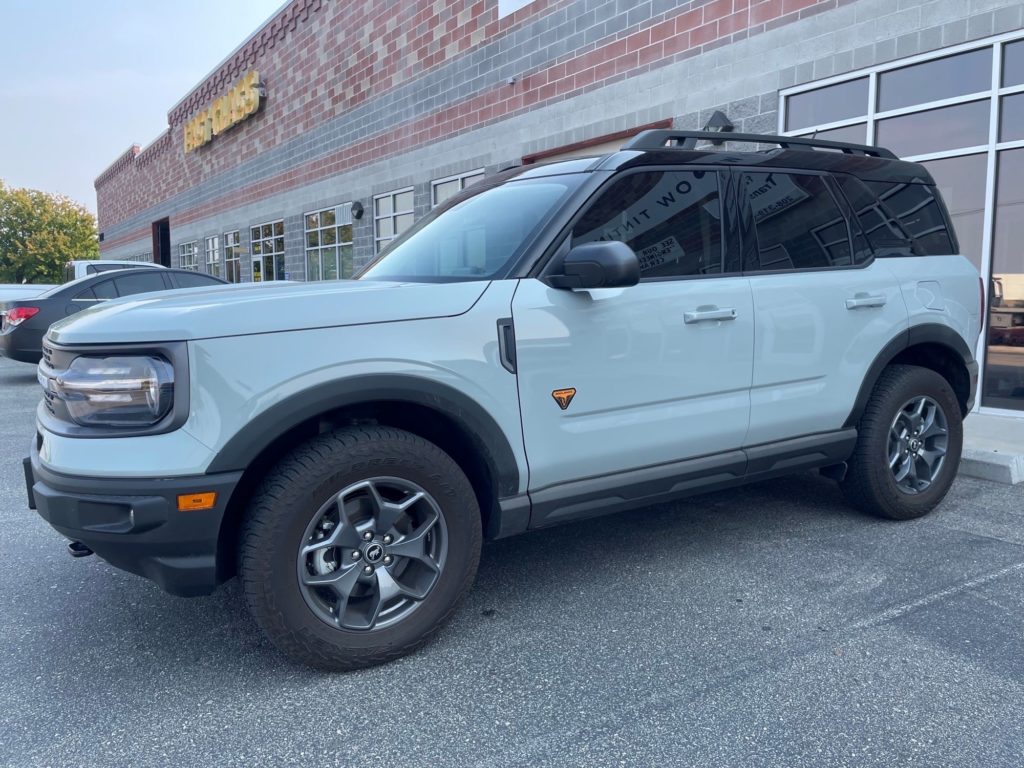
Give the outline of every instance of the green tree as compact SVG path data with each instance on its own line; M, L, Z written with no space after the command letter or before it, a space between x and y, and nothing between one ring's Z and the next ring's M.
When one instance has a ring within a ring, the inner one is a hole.
M9 188L0 180L0 283L63 283L63 267L71 259L98 258L99 252L95 217L86 209L65 196L51 194L36 190Z

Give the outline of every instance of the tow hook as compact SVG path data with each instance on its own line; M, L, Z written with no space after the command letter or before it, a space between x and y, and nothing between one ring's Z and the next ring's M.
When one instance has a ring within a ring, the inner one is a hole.
M78 541L72 541L68 543L67 548L70 555L75 558L80 558L89 556L95 553L90 548Z

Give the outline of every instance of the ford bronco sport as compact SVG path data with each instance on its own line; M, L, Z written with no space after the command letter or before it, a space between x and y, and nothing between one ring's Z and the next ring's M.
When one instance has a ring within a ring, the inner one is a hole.
M931 511L947 493L961 457L962 419L973 405L978 367L973 355L982 322L979 273L959 251L948 214L928 171L876 147L774 136L647 131L608 156L508 169L473 186L420 221L351 281L187 290L110 302L52 326L39 368L38 433L25 464L30 504L83 555L94 551L111 564L147 577L175 595L203 595L237 573L256 622L292 658L326 669L348 669L393 659L418 647L444 623L473 581L483 540L814 468L837 480L855 507L891 519L915 518ZM769 144L771 149L742 152L708 146L724 140Z

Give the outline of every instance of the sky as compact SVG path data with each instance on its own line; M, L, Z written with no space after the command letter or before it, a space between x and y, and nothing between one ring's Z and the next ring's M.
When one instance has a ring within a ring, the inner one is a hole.
M0 0L0 179L9 187L26 187L67 195L96 213L94 179L132 144L147 145L167 129L167 111L281 6L285 0Z

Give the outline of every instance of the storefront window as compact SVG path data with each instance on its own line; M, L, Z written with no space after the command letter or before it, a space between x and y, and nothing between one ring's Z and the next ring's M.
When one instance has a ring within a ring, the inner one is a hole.
M207 272L211 275L221 277L221 261L220 236L213 236L205 238L205 247L207 267Z
M864 144L866 140L866 123L863 122L852 125L834 129L803 134L804 137L842 142Z
M258 282L268 280L285 280L284 258L285 254L283 221L276 221L256 226L251 228L251 237L253 281Z
M989 90L991 86L991 72L992 52L990 46L982 49L937 59L882 73L879 77L878 92L878 111L885 111Z
M983 153L931 161L923 163L932 175L951 216L960 246L960 252L969 257L974 265L980 270L982 266L986 172L987 156Z
M197 255L197 241L186 242L178 245L179 255L179 265L181 269L198 270Z
M306 280L328 280L351 277L353 270L353 260L351 203L345 203L339 206L305 214L305 246L307 270Z
M1002 83L1003 87L1015 85L1024 84L1024 40L1005 44L1003 51L1003 66Z
M411 227L414 222L414 214L413 189L410 188L374 197L375 251L379 253L395 238Z
M998 156L994 242L988 318L987 353L982 405L1024 410L1024 249L1020 246L1024 241L1024 149L1001 151Z
M877 129L877 144L891 150L901 157L927 154L940 151L984 145L988 143L988 129L990 104L988 99L880 120Z
M225 277L229 282L236 283L241 282L240 231L236 231L225 233L224 237L225 265L226 270Z
M460 192L473 183L484 178L484 170L477 170L470 172L450 177L432 182L432 207L439 205Z
M1011 141L1024 139L1024 92L1002 98L999 137L999 141Z
M798 94L786 99L787 113L786 125L788 130L840 121L866 114L868 99L868 80L866 77Z

